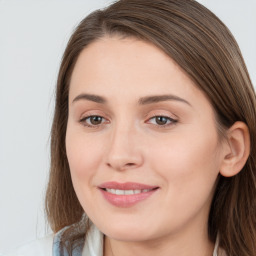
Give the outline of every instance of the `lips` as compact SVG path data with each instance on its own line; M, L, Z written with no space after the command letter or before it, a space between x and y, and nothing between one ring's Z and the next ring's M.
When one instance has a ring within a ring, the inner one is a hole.
M108 182L101 184L99 187L103 189L111 189L128 190L135 190L152 189L157 188L157 186L152 186L144 184L131 182L122 183L114 182Z
M99 188L104 198L110 203L115 206L120 207L130 207L148 198L156 192L159 188L160 187L137 183L129 182L125 183L111 182L107 182L100 185Z
M136 194L149 192L150 190L151 189L136 190L138 189L134 190L127 190L111 189L105 189L105 191L107 191L109 193L119 195L131 195Z

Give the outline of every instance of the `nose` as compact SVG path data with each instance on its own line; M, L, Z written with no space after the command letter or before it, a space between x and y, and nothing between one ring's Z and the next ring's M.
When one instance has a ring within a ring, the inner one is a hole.
M119 171L123 171L128 169L132 169L140 167L143 163L142 145L140 141L140 135L133 129L126 128L122 129L116 128L112 133L109 139L109 147L107 147L107 153L106 162L107 166L115 170Z

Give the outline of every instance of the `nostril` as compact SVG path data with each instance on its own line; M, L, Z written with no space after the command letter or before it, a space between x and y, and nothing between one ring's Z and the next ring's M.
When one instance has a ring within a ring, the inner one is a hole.
M121 170L119 171L135 167L136 165L136 163L130 163L132 162L128 163L130 162L122 164L120 163L114 163L110 164L112 163L107 163L107 166L111 168L113 168L117 170Z
M132 166L136 164L133 163L128 163L125 165Z

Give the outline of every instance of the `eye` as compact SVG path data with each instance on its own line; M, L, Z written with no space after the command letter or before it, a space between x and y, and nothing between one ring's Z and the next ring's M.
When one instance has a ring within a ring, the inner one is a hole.
M87 116L82 118L79 122L88 127L96 127L102 124L102 123L107 121L106 119L101 116L93 115L89 116Z
M149 120L149 122L155 125L162 126L166 126L175 124L178 121L170 117L164 116L153 116L155 117L151 117Z

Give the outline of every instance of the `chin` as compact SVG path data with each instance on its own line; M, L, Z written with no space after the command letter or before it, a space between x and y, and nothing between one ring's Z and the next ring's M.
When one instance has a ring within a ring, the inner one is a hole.
M154 237L153 236L152 234L156 232L154 232L148 228L149 226L150 225L145 225L145 227L138 224L124 223L114 223L116 224L111 223L109 226L99 227L102 232L107 236L112 239L129 242L133 241L133 242L137 241L137 242L141 241L150 240Z
M147 240L149 240L151 239L147 236L146 238L145 235L147 233L143 232L136 233L132 231L121 231L117 232L113 231L109 231L111 232L104 234L107 236L112 239L120 241L129 242L139 242Z

